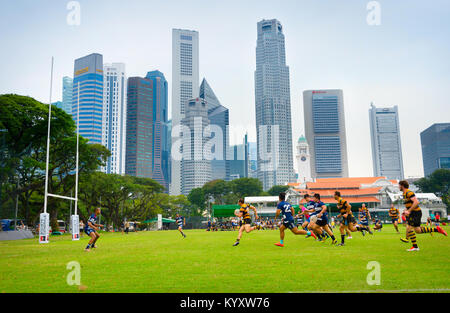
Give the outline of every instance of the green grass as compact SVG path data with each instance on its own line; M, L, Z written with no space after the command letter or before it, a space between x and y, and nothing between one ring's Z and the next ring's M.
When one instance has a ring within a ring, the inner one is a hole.
M72 242L69 236L51 237L51 244L39 244L37 239L0 242L0 292L198 292L228 292L232 293L255 292L322 292L414 290L450 292L450 239L437 233L417 235L421 251L412 253L405 251L410 245L401 242L391 226L384 226L382 232L364 236L354 232L352 240L347 240L345 247L331 246L329 240L325 243L316 242L311 238L286 233L285 248L280 248L273 245L279 238L279 231L257 231L244 235L238 247L232 247L238 232L209 232L197 230L186 231L187 238L183 239L177 231L143 232L126 235L119 233L103 233L98 242L99 248L88 253L83 251L88 239L85 235L79 242ZM77 286L69 286L66 282L67 271L66 264L71 261L78 261L81 266L81 283L88 289L79 291ZM371 271L366 268L368 261L378 261L381 266L381 286L368 286L366 276ZM405 227L399 226L403 236Z

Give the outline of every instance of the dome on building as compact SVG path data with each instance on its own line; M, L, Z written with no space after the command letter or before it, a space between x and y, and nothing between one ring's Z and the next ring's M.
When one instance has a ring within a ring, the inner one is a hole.
M302 135L301 135L298 140L298 143L307 143L307 142L306 138Z

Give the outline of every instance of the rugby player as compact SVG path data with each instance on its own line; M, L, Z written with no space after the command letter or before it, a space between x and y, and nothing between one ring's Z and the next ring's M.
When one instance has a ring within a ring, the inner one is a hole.
M320 194L316 193L314 197L315 206L314 207L315 213L314 213L317 218L313 226L314 231L323 242L327 238L325 234L328 234L332 240L332 244L336 244L337 242L332 231L331 230L328 224L328 214L326 205L320 200Z
M370 234L374 234L373 233L370 228L369 221L370 220L371 220L370 212L368 210L365 204L366 203L363 203L361 208L359 208L359 213L358 217L361 225L367 227ZM364 229L362 232L363 235L365 235Z
M239 244L244 230L245 230L247 234L256 229L256 226L252 227L251 226L251 218L249 210L251 209L253 210L255 214L255 218L258 219L258 216L257 211L255 207L248 204L245 204L244 199L240 199L237 204L241 207L240 208L238 213L234 214L241 219L240 221L240 225L238 237L236 241L233 245L234 246L240 245Z
M84 231L87 235L91 237L86 248L85 247L85 251L89 252L91 248L97 248L96 243L100 236L98 233L98 228L103 226L102 224L98 224L98 217L101 213L101 208L97 207L94 212L89 218L85 226Z
M337 207L340 213L337 217L343 217L343 221L340 226L341 238L341 243L337 246L345 246L345 230L349 230L352 232L360 231L364 230L369 231L367 227L360 225L356 224L356 221L351 210L351 205L345 200L341 197L341 193L339 191L335 191L334 197L337 202Z
M285 201L286 196L287 195L283 192L279 194L279 201L276 212L275 218L276 220L281 213L282 217L282 223L280 226L280 242L274 244L280 247L284 247L284 242L285 232L284 232L286 228L289 228L293 234L298 235L306 235L316 237L311 231L306 231L302 229L298 229L295 225L294 219L293 217L295 213L294 209L291 204Z
M183 231L183 226L185 226L185 218L181 216L177 213L175 218L177 226L178 226L178 230L185 239L186 237L186 236Z
M405 214L407 220L406 233L406 240L410 240L413 246L406 251L418 251L420 250L417 244L416 233L425 233L438 232L446 236L447 236L446 231L439 226L434 228L425 226L426 227L421 227L421 222L422 212L417 198L413 192L409 188L409 184L406 180L399 181L399 189L403 192L403 196L404 204L406 209ZM401 240L405 243L405 238Z
M398 220L400 213L398 209L394 207L394 204L392 203L390 208L388 212L389 212L389 216L390 216L395 229L396 229L396 232L399 233L398 226Z

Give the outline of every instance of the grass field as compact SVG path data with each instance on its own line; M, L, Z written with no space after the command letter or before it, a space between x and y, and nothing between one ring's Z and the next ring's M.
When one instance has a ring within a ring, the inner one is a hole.
M83 251L88 239L85 235L79 242L72 242L69 236L51 237L50 244L40 245L36 239L0 242L0 292L197 292L228 292L232 293L255 292L292 292L411 291L450 292L450 238L437 233L417 235L421 251L412 253L405 251L411 246L400 241L392 226L385 225L382 232L377 232L372 236L354 232L352 240L347 240L345 247L332 246L329 239L326 243L316 242L312 239L287 233L284 248L273 246L280 236L277 230L257 231L244 235L238 247L231 247L238 232L209 232L197 230L186 231L187 238L183 239L177 231L143 232L126 234L116 233L104 233L97 243L99 248L88 253ZM87 287L82 291L76 286L69 286L65 281L70 270L66 269L66 263L77 260L81 266L81 284ZM378 261L381 266L381 285L369 286L365 280L370 271L366 268L368 261ZM405 227L400 226L403 237Z

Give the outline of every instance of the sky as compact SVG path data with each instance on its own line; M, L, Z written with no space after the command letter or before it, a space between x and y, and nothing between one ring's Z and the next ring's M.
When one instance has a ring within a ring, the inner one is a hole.
M243 134L248 131L250 140L256 141L254 85L255 57L257 22L263 19L277 18L282 24L286 42L286 61L290 71L293 139L294 143L304 130L302 91L312 89L343 89L344 97L349 172L352 177L373 175L368 110L372 101L377 107L398 105L405 177L422 177L423 173L420 133L434 123L450 122L450 1L379 0L379 25L369 25L366 18L373 10L367 10L368 0L285 0L281 1L251 0L181 0L156 1L152 0L80 0L80 25L68 25L67 17L73 10L67 9L67 0L0 0L0 94L13 93L28 95L48 104L50 96L50 71L51 57L55 57L52 101L62 100L62 76L73 76L73 63L75 59L95 52L103 54L104 63L125 62L127 76L145 76L148 71L159 69L171 84L172 28L198 30L200 40L200 80L205 77L223 105L230 109L231 144L241 143ZM171 103L169 90L169 108Z

